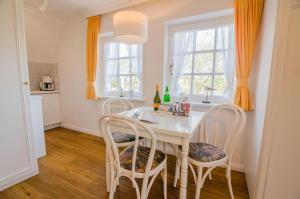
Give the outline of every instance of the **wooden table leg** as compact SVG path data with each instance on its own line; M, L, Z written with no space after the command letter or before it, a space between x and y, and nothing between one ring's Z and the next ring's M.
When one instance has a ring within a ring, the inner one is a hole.
M189 144L189 140L188 138L184 138L182 142L182 155L181 172L181 180L180 195L180 199L186 199L187 197L187 189L186 191L187 185L188 167L188 158Z
M107 152L106 153L106 180L107 192L110 192L110 183L111 185L110 181L111 177L110 174L111 176L110 167L109 158Z

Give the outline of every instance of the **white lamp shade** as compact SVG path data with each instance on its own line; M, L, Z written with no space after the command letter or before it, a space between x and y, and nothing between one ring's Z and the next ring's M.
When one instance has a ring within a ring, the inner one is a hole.
M136 44L143 43L147 41L148 37L148 19L146 15L140 12L129 10L124 10L126 11L121 11L116 13L113 17L114 37L115 41L123 43Z

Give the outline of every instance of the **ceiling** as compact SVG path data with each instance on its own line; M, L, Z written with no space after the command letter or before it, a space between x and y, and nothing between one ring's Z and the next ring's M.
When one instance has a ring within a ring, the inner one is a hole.
M107 12L119 9L126 7L130 5L138 4L149 0L48 0L48 5L47 10L43 13L48 14L56 17L63 18L69 18L79 16L89 16L98 14L102 14ZM24 0L25 8L41 12L39 8L43 0Z

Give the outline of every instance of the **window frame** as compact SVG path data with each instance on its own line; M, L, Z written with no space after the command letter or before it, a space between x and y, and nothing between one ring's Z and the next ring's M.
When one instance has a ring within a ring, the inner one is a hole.
M142 70L143 72L143 56L144 46L141 44L135 44L137 45L141 45L140 50L140 51L137 56L131 56L132 52L130 48L129 52L129 56L124 57L120 57L120 55L119 54L117 58L108 58L108 60L105 56L105 48L107 44L113 42L117 43L117 51L119 51L120 43L114 41L113 39L113 35L112 31L107 33L101 33L99 36L99 48L98 55L99 59L97 77L97 92L99 97L120 97L121 92L119 91L121 90L115 91L113 91L105 92L106 70L106 61L109 60L117 60L117 73L116 77L118 77L118 85L120 85L120 77L130 77L130 91L124 91L123 89L123 96L128 99L142 99L143 95L143 78L140 79L140 88L141 88L139 92L134 92L132 89L132 77L136 76L137 78L137 73L132 73L132 60L135 59L142 59L141 64ZM120 74L120 60L129 60L129 73L127 74ZM138 55L140 54L141 56Z
M218 27L225 25L229 25L234 23L233 13L233 9L224 10L200 15L178 19L166 22L165 27L165 44L164 75L164 87L171 85L171 78L173 59L173 46L174 36L176 32L185 31L193 31L195 35L197 31L202 30L214 29L216 35ZM213 53L213 72L216 68L216 56L217 52L222 52L225 50L216 48L217 42L217 36L215 36L214 49L212 50L196 50L196 45L193 46L193 50L187 53L193 55L192 66L192 70L194 67L195 55L198 54L209 53ZM196 75L202 76L206 73L193 73L194 71L190 72L194 74L190 74L191 78L191 92L187 96L189 101L194 102L200 102L205 99L206 95L193 95L193 80L192 78ZM231 103L234 101L231 97L224 95L210 95L209 100L215 103ZM207 73L207 75L211 75L212 79L212 84L214 84L214 79L216 75L225 75L225 72L221 73L215 73ZM174 99L179 97L173 96ZM196 38L194 35L194 41ZM187 73L183 74L187 76Z

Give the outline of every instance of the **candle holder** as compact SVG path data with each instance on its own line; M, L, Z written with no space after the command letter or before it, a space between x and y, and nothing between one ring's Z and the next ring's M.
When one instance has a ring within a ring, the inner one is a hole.
M120 97L124 97L123 90L122 86L120 89Z
M209 92L215 90L216 90L216 89L206 86L205 87L205 91L206 89L207 93L205 101L202 101L202 103L205 103L208 104L212 102L208 101Z

